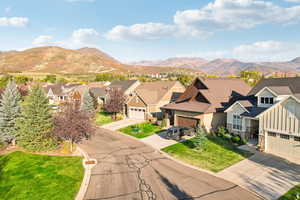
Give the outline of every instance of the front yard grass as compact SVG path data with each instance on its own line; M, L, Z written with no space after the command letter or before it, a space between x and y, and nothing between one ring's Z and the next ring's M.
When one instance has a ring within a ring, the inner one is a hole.
M280 200L297 200L297 196L298 194L300 198L300 184L296 186L291 189L285 194L278 199Z
M68 157L50 156L31 154L20 152L14 152L9 154L0 156L0 199L8 200L13 199L48 200L50 199L55 200L73 200L79 190L83 177L84 170L83 169L81 157Z
M213 172L218 172L246 158L252 155L252 153L245 151L239 149L230 142L221 138L217 137L208 137L208 140L206 144L206 148L204 151L200 151L196 150L192 139L181 142L162 149L163 151L180 160L184 162L188 163L197 167L209 170Z
M162 130L161 127L151 123L141 123L143 124L138 124L129 126L121 129L119 131L126 134L140 139L143 138L150 136L159 132Z
M109 113L103 112L98 112L95 117L95 121L96 125L100 126L103 125L113 122L112 117L113 116Z

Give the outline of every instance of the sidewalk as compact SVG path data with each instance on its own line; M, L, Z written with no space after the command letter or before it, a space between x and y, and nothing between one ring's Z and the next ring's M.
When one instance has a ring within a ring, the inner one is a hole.
M117 121L101 126L101 128L103 128L113 131L115 131L122 128L132 125L142 123L144 122L144 120L134 119L125 119L123 120Z

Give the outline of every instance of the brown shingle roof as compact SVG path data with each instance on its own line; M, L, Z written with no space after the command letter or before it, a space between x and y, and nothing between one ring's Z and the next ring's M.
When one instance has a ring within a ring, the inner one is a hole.
M263 79L250 91L248 95L254 95L259 92L259 91L265 87L268 87L280 95L286 95L295 94L299 94L300 92L300 77L296 77L292 78L273 78Z
M125 91L128 90L131 86L137 82L139 81L135 80L126 80L124 81L115 81L111 82L111 84L107 87L112 88L119 89L123 92L127 92Z
M200 78L196 78L193 82L179 98L175 103L166 105L162 108L170 109L179 110L193 111L201 113L206 113L217 112L223 109L228 104L229 100L235 97L240 96L244 96L249 92L251 88L243 81L239 79L225 78L210 78L206 79Z
M149 82L143 83L137 87L135 91L139 96L139 97L143 99L144 102L149 105L154 104L158 104L161 100L170 90L170 89L174 87L177 82L178 81L159 81L155 82Z

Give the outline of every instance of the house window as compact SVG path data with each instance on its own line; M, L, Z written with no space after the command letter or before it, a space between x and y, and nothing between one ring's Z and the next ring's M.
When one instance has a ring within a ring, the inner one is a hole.
M268 136L275 137L276 137L277 134L273 132L268 132Z
M271 105L274 104L274 98L272 97L261 97L260 100L261 98L260 102L261 100L261 104L267 104Z
M298 137L294 136L294 141L300 142L300 137Z
M280 134L280 138L289 140L290 138L290 136L285 134Z
M240 130L242 130L242 120L241 116L237 115L233 115L233 129Z

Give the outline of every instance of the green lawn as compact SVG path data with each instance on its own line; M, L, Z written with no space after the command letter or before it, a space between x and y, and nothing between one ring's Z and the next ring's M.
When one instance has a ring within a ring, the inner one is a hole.
M20 152L15 152L9 154L0 156L0 199L10 200L14 199L27 200L73 200L79 190L83 177L84 170L82 164L82 157L68 157L48 156L31 154Z
M154 134L160 132L161 130L160 126L155 125L151 123L141 123L143 124L138 124L129 126L121 129L119 131L131 136L141 139L142 138L144 138Z
M243 151L238 149L232 144L230 142L218 137L209 137L206 146L206 150L201 152L201 151L196 150L193 144L193 139L185 141L181 143L178 143L162 149L163 151L184 162L188 163L197 167L209 170L214 172L218 172L246 158L252 155L250 152Z
M111 123L113 121L111 117L111 114L104 112L100 112L96 114L95 119L96 125L100 126L106 124Z
M278 199L281 200L297 200L296 195L299 195L300 198L300 185L298 185L296 186L288 191L288 192Z

